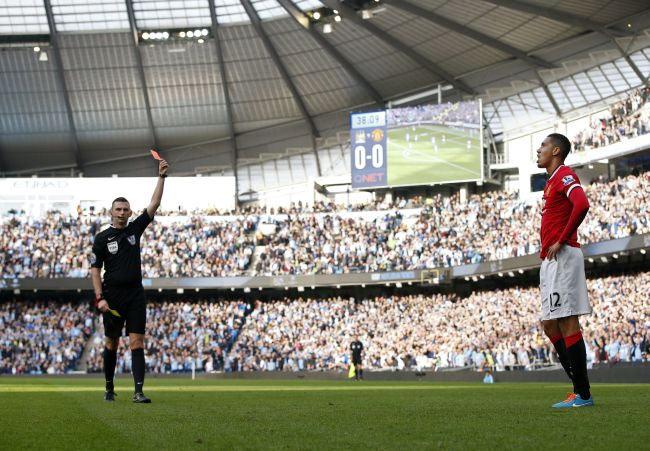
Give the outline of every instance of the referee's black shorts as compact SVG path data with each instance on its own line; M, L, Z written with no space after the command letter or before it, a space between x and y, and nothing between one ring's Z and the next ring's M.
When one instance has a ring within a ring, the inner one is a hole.
M358 365L362 364L362 360L360 356L352 356L352 362L355 366Z
M126 324L126 334L132 333L141 334L145 334L146 314L146 302L144 290L141 284L126 286L104 286L103 291L104 298L108 302L110 309L117 311L121 317L116 317L113 313L107 312L102 314L105 334L106 337L115 338L122 336L122 332Z

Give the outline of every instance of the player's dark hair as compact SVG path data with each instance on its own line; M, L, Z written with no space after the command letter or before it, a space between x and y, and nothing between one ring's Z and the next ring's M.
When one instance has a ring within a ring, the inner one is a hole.
M129 202L126 198L122 197L118 197L112 201L111 208L112 209L115 203L118 202L124 202L129 203Z
M566 159L571 150L571 143L569 139L565 136L561 134L557 133L552 133L547 136L552 140L554 146L559 147L562 153L562 160Z

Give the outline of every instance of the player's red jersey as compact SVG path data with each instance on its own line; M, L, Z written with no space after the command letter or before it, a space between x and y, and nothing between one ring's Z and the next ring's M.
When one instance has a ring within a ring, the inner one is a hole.
M542 217L541 226L541 259L546 258L548 248L559 241L572 212L573 206L569 199L569 195L573 189L582 189L580 182L575 172L569 166L560 165L549 178L545 186L543 197ZM577 238L577 228L568 238L565 244L574 247L580 247Z

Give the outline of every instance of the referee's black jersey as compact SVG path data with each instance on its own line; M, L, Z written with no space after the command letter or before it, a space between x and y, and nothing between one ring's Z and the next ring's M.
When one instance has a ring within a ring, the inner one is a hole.
M140 249L140 239L145 229L153 220L146 210L123 229L117 229L112 226L96 235L94 241L90 258L91 266L100 269L105 266L104 283L107 286L132 285L141 284L142 280Z
M361 357L361 353L363 350L363 345L361 341L353 341L350 346L350 349L354 358L359 358Z

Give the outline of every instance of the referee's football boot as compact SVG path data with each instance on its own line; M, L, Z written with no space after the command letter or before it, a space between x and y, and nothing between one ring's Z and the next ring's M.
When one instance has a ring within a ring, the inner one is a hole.
M151 403L151 400L147 397L141 392L135 392L133 396L132 401L135 403Z
M115 397L118 395L112 390L106 390L104 394L104 400L107 401L111 401L109 402L115 401Z

